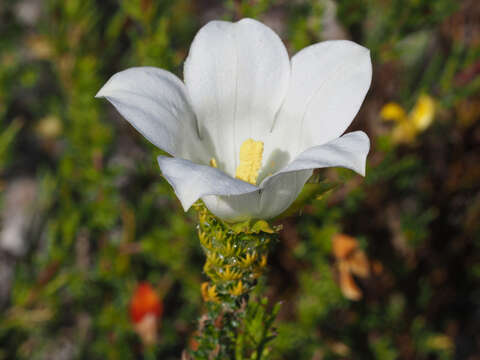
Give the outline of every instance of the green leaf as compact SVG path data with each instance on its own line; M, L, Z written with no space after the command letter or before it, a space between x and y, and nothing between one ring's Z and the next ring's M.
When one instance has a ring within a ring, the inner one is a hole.
M251 232L256 233L262 232L266 233L271 234L275 233L275 230L271 228L267 221L263 220L259 220L255 222L251 228Z

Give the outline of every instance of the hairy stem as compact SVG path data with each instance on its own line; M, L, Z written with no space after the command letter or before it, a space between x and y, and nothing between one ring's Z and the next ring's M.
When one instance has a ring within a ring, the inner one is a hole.
M203 298L206 303L206 312L200 319L194 349L184 358L191 359L245 359L254 358L261 359L264 352L265 344L272 338L271 327L276 310L272 316L266 309L266 300L255 304L251 304L251 294L259 279L264 273L266 269L268 252L277 237L279 228L272 228L265 220L252 221L234 224L228 224L215 217L202 205L197 205L199 217L198 234L200 242L206 256L204 272L210 280L202 284L201 289Z

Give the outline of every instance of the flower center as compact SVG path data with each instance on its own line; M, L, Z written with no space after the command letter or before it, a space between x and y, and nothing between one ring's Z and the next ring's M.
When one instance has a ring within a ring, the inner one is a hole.
M250 138L243 142L240 148L240 162L236 170L235 177L239 179L250 183L255 185L258 178L259 172L261 167L262 159L263 155L264 145L262 141L256 141Z

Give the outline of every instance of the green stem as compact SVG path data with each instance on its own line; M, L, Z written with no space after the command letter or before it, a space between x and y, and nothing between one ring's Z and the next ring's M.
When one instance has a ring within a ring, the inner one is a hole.
M233 224L228 224L215 217L202 205L197 205L199 216L199 222L198 233L201 245L206 256L204 271L210 281L202 283L202 295L206 304L206 313L200 318L196 340L198 346L190 353L191 359L248 359L256 353L257 360L261 358L273 320L266 310L266 301L262 301L263 307L259 308L259 303L251 304L249 300L260 276L264 273L266 268L268 251L276 239L279 228L273 228L266 222L262 220Z

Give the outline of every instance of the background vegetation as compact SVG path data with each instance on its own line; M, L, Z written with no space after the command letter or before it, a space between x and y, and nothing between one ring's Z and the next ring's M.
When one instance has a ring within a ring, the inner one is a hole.
M276 29L292 54L309 44L328 39L349 38L371 49L374 71L372 88L352 128L365 130L373 141L365 180L348 171L330 170L317 173L325 181L307 186L295 207L275 222L284 226L281 239L270 259L266 291L271 301L284 301L276 322L278 334L272 355L274 359L480 359L480 8L477 0L275 0L211 1L162 0L3 0L0 4L0 190L1 221L0 244L0 359L177 359L188 345L202 309L201 291L203 257L196 234L194 213L184 213L166 181L161 176L154 157L158 151L142 138L105 102L93 97L113 73L132 66L158 66L182 75L182 65L195 32L209 20L255 17ZM129 319L128 304L139 281L149 281L163 300L164 310L156 348L146 353ZM399 123L382 121L382 107L393 100L409 113L422 93L435 99L435 115L429 127L402 136L396 129ZM353 237L346 243L350 250L332 248L332 239L339 239L338 233ZM318 197L327 185L331 190Z

